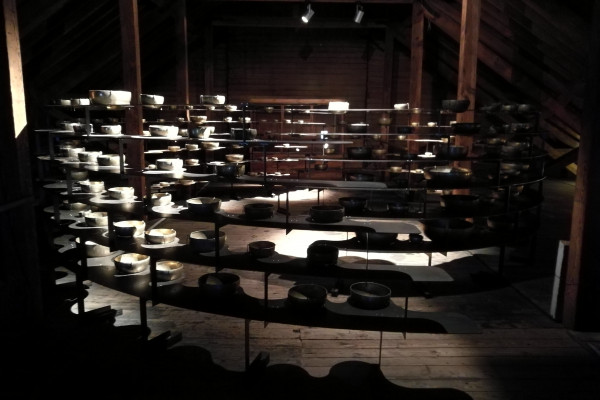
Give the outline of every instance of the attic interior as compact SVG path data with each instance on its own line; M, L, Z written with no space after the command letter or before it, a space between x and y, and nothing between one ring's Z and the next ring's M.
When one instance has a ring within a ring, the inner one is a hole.
M316 18L304 27L299 19L306 5L297 1L191 1L186 3L187 42L190 98L194 99L204 92L223 93L233 102L245 101L250 96L267 96L284 89L290 97L320 95L326 78L328 95L348 98L353 105L376 107L382 105L377 86L368 89L364 86L366 69L375 74L383 74L386 39L393 40L394 56L389 101L407 100L410 76L411 1L367 1L364 20L358 27L351 19L354 9L353 2L318 2ZM575 174L583 99L588 36L593 1L577 2L566 7L559 2L506 2L482 1L475 100L477 108L498 103L528 103L539 107L546 148L552 160L548 166L550 172ZM31 105L39 109L62 96L80 96L95 87L122 87L121 42L118 3L98 2L91 7L71 1L59 1L42 14L34 1L18 1L24 74L33 78L27 81L27 96ZM442 99L456 96L461 7L458 1L424 1L425 18L422 107L433 106ZM177 37L174 8L170 2L148 1L139 4L140 61L143 91L161 93L169 99L177 100L176 81ZM362 70L332 80L325 76L328 67L344 61L346 56ZM329 60L324 54L311 51L351 41L352 47L338 49L340 58ZM289 63L283 71L289 79L303 80L303 86L277 81L278 70L289 58ZM29 112L43 127L47 113ZM212 39L212 56L205 52L207 40ZM209 62L213 73L206 69ZM207 27L212 27L209 39Z
M201 95L222 93L230 104L242 106L254 98L344 99L355 109L388 109L401 102L425 109L437 109L442 100L457 98L459 74L462 4L481 5L477 48L476 85L471 93L473 113L464 113L464 121L477 120L485 108L512 104L530 104L539 112L539 132L534 145L547 153L544 176L567 184L567 200L546 198L543 210L551 222L569 220L570 212L562 209L572 201L582 136L593 129L583 121L589 75L588 45L593 45L593 17L598 14L593 1L571 2L548 1L362 0L365 14L359 25L352 20L358 3L352 0L310 1L315 14L307 25L299 21L309 2L293 0L283 1L150 1L136 1L139 38L141 93L163 94L166 104L197 104ZM187 348L186 329L182 345L172 347L170 352L155 351L179 340L173 336L159 336L143 346L143 362L158 363L180 362L202 377L201 382L225 398L274 398L286 390L285 383L321 390L332 398L363 398L376 393L382 398L482 398L516 398L542 391L538 398L564 398L575 389L568 380L580 382L578 399L593 398L599 391L590 376L596 365L596 336L586 342L570 331L563 338L561 321L549 321L526 311L519 320L483 322L486 339L507 335L503 345L515 352L544 354L543 346L553 343L545 364L527 359L518 371L527 363L565 373L564 381L549 372L540 376L509 374L517 362L491 353L483 356L490 367L502 369L501 378L475 375L454 376L449 372L438 373L439 364L423 361L428 373L406 366L387 355L405 346L398 332L385 332L388 340L366 334L358 339L343 332L327 350L334 353L347 344L351 355L325 355L315 363L341 362L326 373L302 356L303 371L297 371L295 361L269 369L265 353L257 354L249 374L230 372L245 362L236 358L228 371L226 350L210 347L211 338L199 340L214 352L215 364L200 348ZM56 126L71 117L70 111L51 106L59 99L86 98L92 89L128 89L127 64L133 57L124 53L123 24L132 24L122 12L130 0L90 2L62 0L47 4L34 0L16 0L30 149L35 149L34 130ZM121 317L101 306L117 298L123 302L127 321L135 323L139 315L121 294L106 293L93 282L86 297L109 326ZM137 347L127 348L103 341L91 354L99 360L88 372L99 374L115 360L98 356L104 351L112 356L122 350L124 365L139 367ZM243 319L219 321L208 317L209 332L217 332L219 323L237 333L236 341L220 330L218 342L237 352L245 345ZM1 194L6 205L31 191L37 202L47 199L35 157L29 159L34 188L21 187L22 192ZM418 90L414 90L415 7L422 11L422 56ZM171 320L185 327L186 319L176 319L179 311L157 305L149 318L161 330ZM286 350L287 332L258 333L252 328L251 344L268 348L269 339ZM154 393L131 386L119 393L120 397L177 395L184 399L184 388L160 388ZM552 228L540 233L540 242L550 238L543 260L555 261L556 241L563 239L568 228L552 226L564 236L554 237ZM526 338L532 343L541 335L535 351L524 350L510 341L517 341L522 330L536 331ZM561 346L573 347L578 342L593 359L570 355L557 356ZM383 362L372 354L362 358L364 340L371 349L388 342ZM15 296L6 303L35 303L34 298L12 288L5 296ZM296 327L304 343L330 332ZM18 226L24 215L2 212L2 226ZM22 262L22 254L32 250L16 242L6 257ZM96 337L97 323L74 326L78 335ZM425 335L409 334L419 352L427 350ZM435 336L454 350L461 334ZM271 349L272 360L293 360L296 354ZM305 371L319 371L327 379L306 381ZM477 369L479 361L468 360L466 367L451 365L457 370ZM56 363L57 372L45 376L48 381L58 377L67 363ZM588 314L598 302L592 295L581 313ZM166 377L156 368L142 382ZM595 166L591 153L586 153L584 171ZM586 210L574 216L594 221L598 218ZM73 353L91 345L77 338ZM14 184L20 175L2 177L5 184ZM353 363L353 359L366 360L366 372ZM85 373L69 371L76 381L83 381ZM548 197L561 191L548 182ZM477 315L469 301L458 306ZM348 377L365 375L361 386ZM86 356L69 354L75 361L84 362ZM52 369L52 362L43 362L38 369ZM26 312L15 319L28 325ZM593 259L596 250L579 250ZM18 364L17 372L27 370L27 363ZM66 343L74 337L60 330ZM303 352L320 353L319 345ZM489 300L501 320L504 314ZM40 280L54 279L44 271ZM66 299L74 311L78 302ZM57 348L47 353L61 358ZM14 147L6 147L1 154L8 155ZM590 188L596 178L585 177ZM485 281L491 292L499 288ZM488 253L473 258L488 260ZM586 200L593 205L594 191ZM487 302L484 296L469 300ZM518 271L519 278L532 271ZM308 394L299 389L298 399ZM3 238L12 234L3 228ZM552 275L553 265L544 273ZM520 383L510 389L515 378ZM128 330L117 341L128 337ZM470 379L480 385L469 386ZM295 380L282 379L287 374Z

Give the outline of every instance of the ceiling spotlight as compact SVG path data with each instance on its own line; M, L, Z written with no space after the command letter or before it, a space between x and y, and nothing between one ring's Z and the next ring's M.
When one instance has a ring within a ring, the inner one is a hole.
M356 8L356 12L354 18L354 22L360 24L362 19L364 15L364 12L362 4L359 2L357 2Z
M303 14L301 18L304 23L308 23L314 14L314 11L313 11L310 3L308 3L306 12Z

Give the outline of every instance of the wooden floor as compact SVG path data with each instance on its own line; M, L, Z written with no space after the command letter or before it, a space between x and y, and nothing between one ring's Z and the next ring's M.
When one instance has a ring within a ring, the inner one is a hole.
M573 183L569 181L552 181L545 184L547 202L543 210L544 218L532 262L523 256L527 249L512 249L507 256L502 276L498 276L498 248L433 255L433 267L426 267L427 257L421 254L379 255L381 259L404 265L421 265L425 268L439 268L451 276L454 282L432 282L425 285L428 296L410 297L409 310L414 311L460 313L481 326L481 332L465 334L399 333L317 328L250 321L147 303L147 316L151 339L165 332L180 333L182 338L158 356L150 357L142 375L170 378L167 384L160 378L153 382L143 381L145 399L160 395L164 398L200 398L211 389L222 398L353 398L517 400L534 399L600 399L600 393L600 334L568 331L551 317L549 310L558 241L568 237L569 214ZM138 299L91 283L85 300L86 312L109 305L123 313L114 319L114 328L122 330L140 324L140 305ZM302 253L315 236L309 232L292 232L288 235L273 229L239 228L228 235L229 246L243 248L251 240L274 240L279 252L285 254ZM275 276L270 278L270 296L284 298L295 277ZM262 274L248 272L243 275L245 292L262 294ZM119 360L112 360L105 375L112 381L119 378ZM194 268L187 272L184 285L195 286L202 269ZM339 256L350 262L361 262L363 254L345 252ZM67 282L73 277L65 271L58 284ZM267 355L269 361L266 369L257 368ZM250 371L244 373L247 361L255 363ZM245 337L249 340L249 354L245 352ZM226 374L221 380L215 371Z

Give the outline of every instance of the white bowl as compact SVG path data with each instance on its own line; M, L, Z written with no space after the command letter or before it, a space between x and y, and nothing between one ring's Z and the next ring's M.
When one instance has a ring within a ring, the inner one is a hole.
M67 172L72 180L79 181L86 180L88 177L88 170L72 169Z
M187 143L185 146L188 151L194 151L199 149L199 145L195 143Z
M185 165L188 166L194 166L199 165L199 159L185 159L184 162Z
M103 166L119 166L120 164L120 156L117 154L102 154L97 156L97 159L98 165ZM123 162L125 159L125 155L123 155Z
M228 163L229 162L239 162L243 161L244 157L244 155L242 154L226 154L225 157Z
M103 153L100 151L82 151L78 153L77 154L78 160L82 162L97 163L97 157Z
M137 253L124 253L117 256L113 259L114 264L117 269L124 273L139 273L147 270L150 264L150 256Z
M179 132L179 128L177 126L169 125L150 125L149 127L149 131L151 136L171 137L175 137L177 136Z
M95 212L88 212L84 214L84 218L87 226L94 227L108 226L108 213L101 211L97 211Z
M167 147L168 151L173 152L177 152L181 150L181 147L180 146L172 145Z
M153 193L151 197L152 203L155 206L161 206L170 204L172 200L172 195L169 193L160 192L156 193Z
M167 158L163 159L157 159L156 162L157 168L160 170L178 170L182 168L183 166L183 159L175 158Z
M108 189L109 195L112 198L119 200L123 200L132 199L134 196L134 188L132 187L113 187Z
M191 115L189 120L195 123L203 123L207 121L207 116L203 115Z
M71 99L71 105L77 106L80 105L90 105L90 99L88 98L74 98L76 99Z
M119 221L113 223L115 230L116 235L120 237L128 237L137 236L143 234L145 230L145 221L141 220L125 220Z
M120 134L122 131L122 126L120 125L101 125L100 129L101 133L106 134Z
M219 147L219 142L202 142L202 147L205 149L214 149Z
M225 96L223 95L200 95L200 102L203 104L209 104L213 105L218 104L224 104L225 102Z
M104 181L94 181L86 180L84 181L79 181L79 184L83 193L99 193L105 190Z
M397 103L399 104L394 104L394 109L399 110L407 110L409 107L409 103Z
M213 134L215 130L215 126L199 126L197 127L193 127L188 130L188 136L191 138L196 138L205 139L209 138L211 134Z
M70 158L78 158L78 153L86 150L85 149L84 147L74 147L72 148L68 148L67 151L67 156Z
M164 104L164 96L158 95L144 94L140 94L140 99L142 104L151 105L160 105Z
M170 281L178 279L183 275L183 263L178 261L170 260L158 260L156 263L156 269L157 279L161 281Z
M74 132L74 126L78 124L77 122L63 121L58 124L59 128L66 131L70 131Z
M145 238L148 243L153 244L165 244L170 243L174 241L176 237L176 230L169 228L154 228L156 229L145 230Z
M237 110L237 106L235 105L225 105L224 109L225 108L228 111L235 111Z
M131 102L131 98L132 94L130 91L114 90L89 90L89 96L91 103L95 104L106 105L129 105Z

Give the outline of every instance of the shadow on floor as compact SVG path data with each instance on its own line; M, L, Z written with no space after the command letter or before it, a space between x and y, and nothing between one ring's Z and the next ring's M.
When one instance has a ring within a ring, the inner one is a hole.
M312 397L343 400L388 399L423 400L427 399L464 400L472 399L466 393L450 388L420 389L405 388L392 383L385 378L378 365L356 361L343 362L333 366L326 377L312 377L301 367L288 364L269 365L268 354L262 353L253 361L246 372L229 371L215 364L210 353L199 346L172 346L169 336L159 336L148 340L150 332L138 325L115 327L115 314L110 312L78 316L70 311L77 293L71 284L57 291L58 298L54 299L55 308L47 325L34 332L22 333L7 346L4 360L9 367L0 380L0 393L6 398L38 398L58 396L62 399L100 398L123 399L178 399L217 398L221 400L236 399L304 399Z

